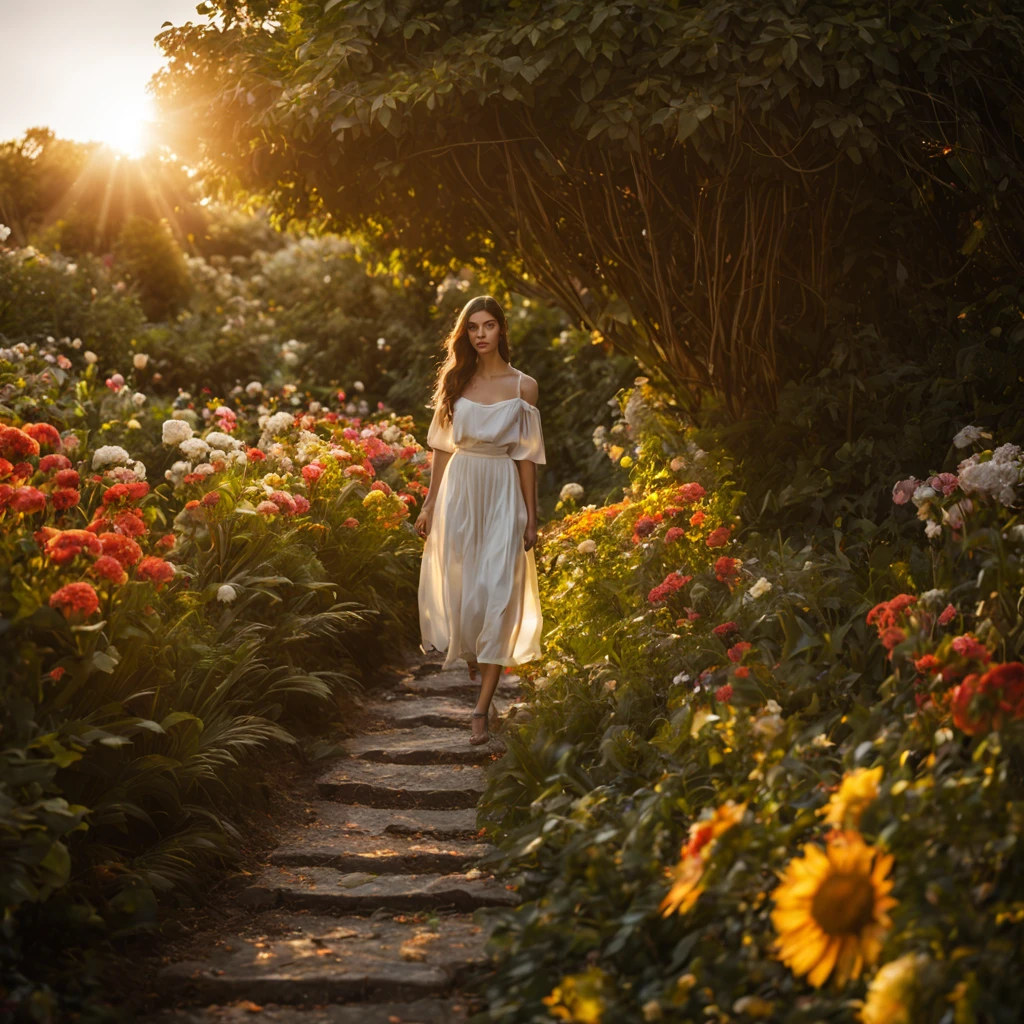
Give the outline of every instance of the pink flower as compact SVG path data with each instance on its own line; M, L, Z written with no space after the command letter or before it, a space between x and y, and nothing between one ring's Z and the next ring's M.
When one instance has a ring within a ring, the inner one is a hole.
M292 496L294 508L294 514L305 514L310 509L310 501L303 495L297 495Z
M965 658L979 661L983 664L987 664L991 659L991 654L985 646L972 634L968 633L954 638L952 642L952 647L955 652Z
M733 695L733 687L729 684L725 684L717 689L715 692L715 700L719 703L729 703Z
M894 485L892 493L892 499L896 504L901 505L906 504L911 498L914 492L921 482L914 477L900 481Z
M341 523L342 527L350 529L356 529L359 525L359 521L353 517L349 517Z
M955 474L944 472L931 477L928 481L928 486L948 497L958 486L958 478Z
M262 515L269 516L280 514L281 510L275 502L267 500L259 503L256 508L256 512Z
M314 485L322 476L324 472L324 467L316 463L310 463L302 468L302 476L307 485Z
M938 618L938 624L941 626L945 626L954 619L957 613L955 606L954 607L950 602L940 614Z
M72 463L65 455L59 454L49 454L40 459L38 467L39 471L46 473L56 470L68 470L72 469Z
M25 514L33 514L45 510L46 504L46 496L36 488L27 486L16 488L9 503L10 509Z
M111 377L106 379L105 383L108 388L113 391L116 392L120 391L125 385L125 378L119 373L115 373Z
M293 496L285 492L275 491L270 496L270 500L275 504L282 513L290 515L295 514L296 510L295 504Z

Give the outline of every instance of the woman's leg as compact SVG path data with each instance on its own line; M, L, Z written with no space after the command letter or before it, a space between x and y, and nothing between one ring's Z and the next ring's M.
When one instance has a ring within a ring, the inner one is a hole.
M484 714L489 714L491 701L496 690L504 666L500 664L481 662L479 666L481 670L481 686L475 710ZM473 736L480 736L486 731L488 719L481 717L474 717L472 721Z

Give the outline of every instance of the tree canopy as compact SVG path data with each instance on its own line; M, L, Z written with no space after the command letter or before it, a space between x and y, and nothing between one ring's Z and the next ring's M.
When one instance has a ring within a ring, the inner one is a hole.
M772 407L779 382L816 366L839 332L894 316L911 289L917 306L945 311L1020 275L1022 89L1016 74L1024 55L1024 8L1019 2L762 2L735 0L583 3L576 0L286 0L280 3L207 0L208 23L169 28L159 37L170 63L157 88L178 153L267 198L283 217L318 218L335 229L361 232L403 259L439 273L462 261L492 266L515 291L554 299L582 323L605 335L694 403L714 390L735 410Z

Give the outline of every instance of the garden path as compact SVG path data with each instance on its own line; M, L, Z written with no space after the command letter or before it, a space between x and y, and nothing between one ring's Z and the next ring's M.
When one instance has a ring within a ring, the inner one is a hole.
M225 941L210 958L169 963L158 973L157 988L176 1007L146 1018L154 1024L260 1020L280 1024L451 1024L465 1020L472 1006L459 988L486 969L487 924L473 920L477 908L514 905L517 895L472 865L489 847L478 839L475 806L484 789L484 766L502 753L500 739L475 748L466 742L477 686L463 667L440 672L437 662L411 665L392 690L380 693L372 718L386 728L344 741L345 756L330 762L318 779L314 823L291 834L270 856L268 866L239 897L252 911L254 927ZM286 913L285 929L260 935L258 915L269 907ZM518 676L504 673L494 703L500 714L518 688Z

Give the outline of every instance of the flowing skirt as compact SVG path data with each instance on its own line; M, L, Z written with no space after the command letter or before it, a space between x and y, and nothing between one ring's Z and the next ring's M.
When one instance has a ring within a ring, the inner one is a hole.
M509 666L522 664L539 658L542 618L534 550L524 551L524 535L528 513L515 463L510 457L472 454L460 448L450 457L437 494L433 523L425 542L419 584L419 618L423 653L444 653L444 669L461 659Z

